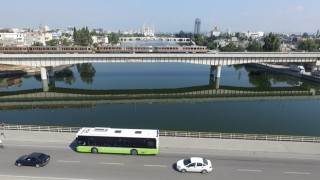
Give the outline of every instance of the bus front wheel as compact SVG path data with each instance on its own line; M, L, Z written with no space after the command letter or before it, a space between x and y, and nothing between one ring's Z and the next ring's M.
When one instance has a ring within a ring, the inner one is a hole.
M132 155L137 155L138 153L139 152L135 149L132 149L130 153Z
M96 154L98 154L98 149L96 148L92 148L91 151L91 153Z

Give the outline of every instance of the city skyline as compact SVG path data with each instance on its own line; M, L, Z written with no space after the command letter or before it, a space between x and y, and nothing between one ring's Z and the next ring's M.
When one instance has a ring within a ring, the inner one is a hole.
M224 1L210 0L201 0L197 1L189 0L138 0L134 1L126 0L111 0L107 2L102 0L94 0L90 1L78 0L74 0L64 1L60 0L52 1L30 0L26 1L18 0L2 1L2 8L0 12L0 28L28 28L38 27L40 24L47 25L52 28L65 28L69 26L81 27L86 26L90 28L101 28L111 30L132 30L140 29L143 23L154 25L157 32L178 32L181 30L189 32L193 32L194 26L194 20L197 18L201 19L201 32L208 32L217 27L223 31L230 28L234 31L254 31L277 32L309 32L316 33L320 26L320 14L317 9L320 5L320 1L314 0L270 0L266 1L248 0L228 0Z

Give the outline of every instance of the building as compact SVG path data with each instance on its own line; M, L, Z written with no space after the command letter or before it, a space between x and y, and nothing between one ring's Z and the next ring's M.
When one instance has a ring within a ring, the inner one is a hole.
M194 34L198 34L196 33L200 34L202 32L200 31L201 25L201 21L198 17L195 21L194 30Z
M39 42L43 44L44 45L46 44L46 40L50 39L50 35L46 35L37 31L32 31L34 32L30 32L25 35L25 45L30 46L37 42Z
M146 26L144 22L142 28L141 33L146 37L154 37L155 34L155 30L154 26L150 27Z
M216 27L211 31L211 36L219 37L221 35L221 31Z
M316 37L316 38L320 37L320 30L317 30Z
M25 35L20 33L0 33L0 44L7 46L19 46L23 45L23 44L25 40Z
M109 43L108 38L107 36L92 36L93 43L104 44L108 44Z
M254 39L256 38L260 38L264 36L264 32L259 31L257 32L253 32L247 31L246 36L247 38L251 38L250 37Z

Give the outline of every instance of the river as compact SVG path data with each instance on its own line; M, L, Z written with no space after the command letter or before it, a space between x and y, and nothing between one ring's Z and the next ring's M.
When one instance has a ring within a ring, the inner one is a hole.
M214 79L209 76L210 66L175 63L106 63L104 64L86 64L70 67L62 72L55 74L54 81L49 84L49 93L56 93L54 97L37 96L34 94L43 94L42 83L39 76L8 77L0 79L0 100L1 104L0 117L1 122L9 124L20 124L66 126L75 126L137 128L153 128L165 130L198 131L238 133L248 133L294 135L320 136L319 125L319 110L320 100L318 94L320 85L287 76L267 72L248 66L223 66L218 88ZM59 94L80 94L81 97L72 98L66 97L58 98ZM214 92L225 92L219 95Z

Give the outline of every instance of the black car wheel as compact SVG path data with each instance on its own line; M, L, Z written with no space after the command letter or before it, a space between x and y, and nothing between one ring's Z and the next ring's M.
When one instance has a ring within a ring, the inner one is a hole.
M204 174L208 173L208 171L206 170L202 170L201 173Z
M35 167L38 168L41 166L38 164L36 164Z
M137 155L138 153L139 152L135 149L132 149L130 153L132 155Z
M21 163L17 163L17 166L20 167L22 166Z
M98 149L96 148L92 148L91 151L91 153L96 154L98 154Z

